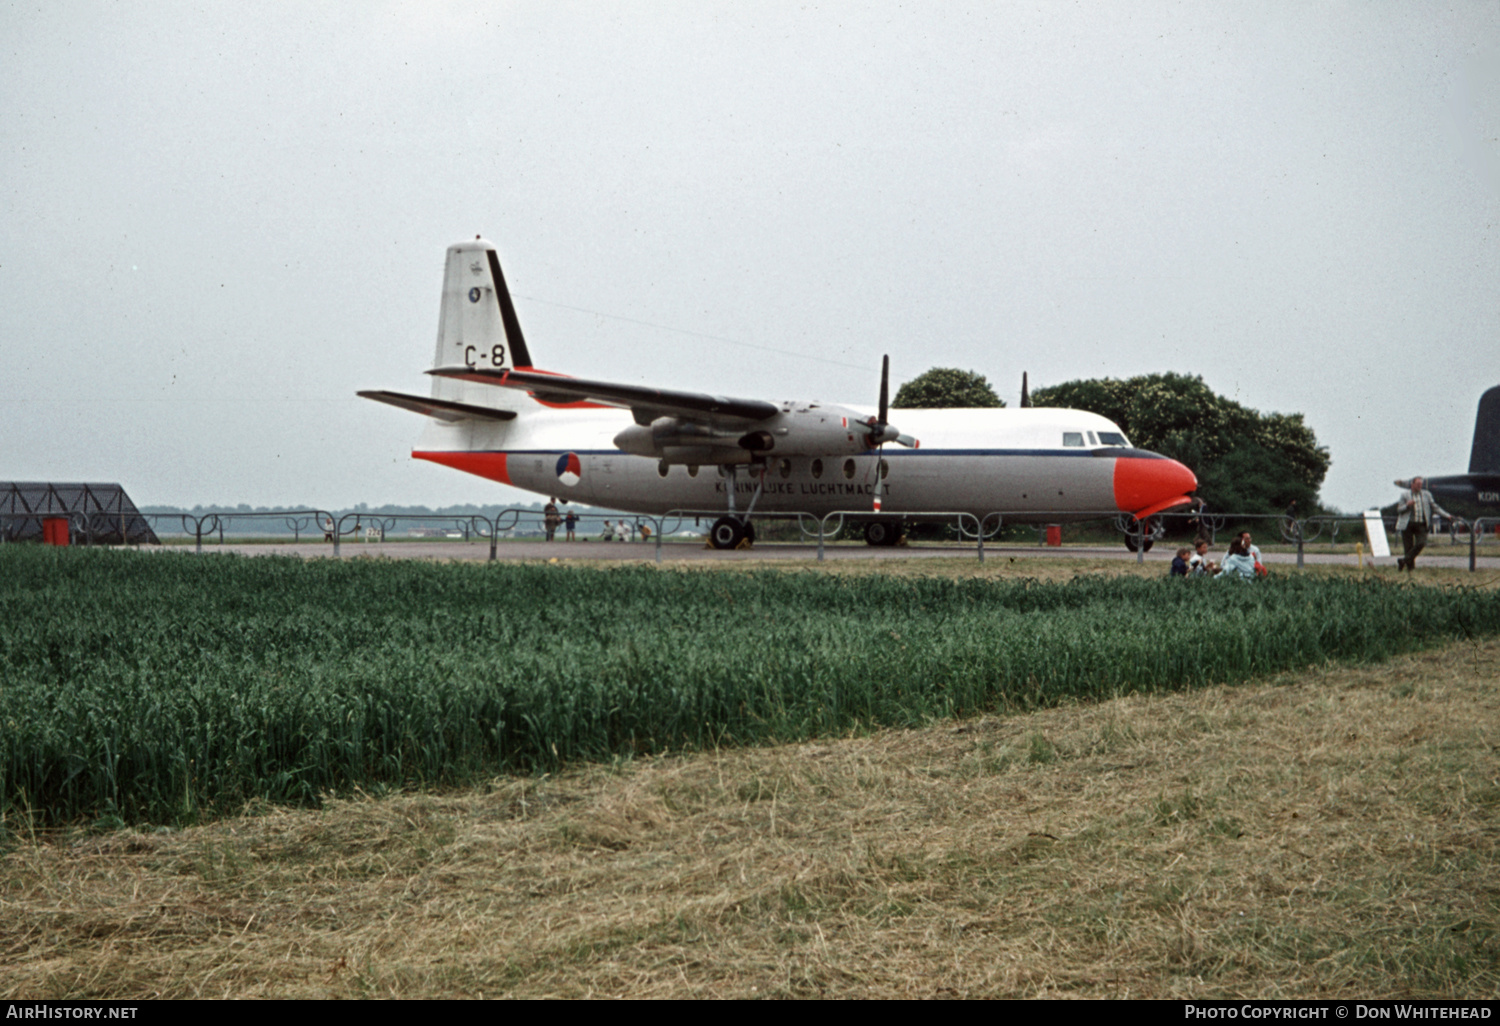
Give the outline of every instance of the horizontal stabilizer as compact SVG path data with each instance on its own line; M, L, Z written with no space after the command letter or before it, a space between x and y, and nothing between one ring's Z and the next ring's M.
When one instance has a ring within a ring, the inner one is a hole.
M780 408L770 402L667 390L634 385L594 381L548 374L513 370L509 371L460 366L433 368L429 374L523 390L546 402L566 402L589 401L649 412L657 416L670 414L684 416L690 419L731 418L755 422L775 416Z
M359 391L357 395L445 421L456 422L466 419L482 419L504 421L515 419L516 413L511 411L473 405L449 400L417 396L383 390Z

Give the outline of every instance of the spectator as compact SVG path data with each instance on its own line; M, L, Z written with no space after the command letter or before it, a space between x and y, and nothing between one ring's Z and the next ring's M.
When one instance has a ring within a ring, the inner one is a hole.
M1207 542L1209 537L1209 527L1205 518L1206 514L1206 503L1200 496L1193 499L1191 514L1187 524L1194 529L1195 544L1199 540Z
M1397 503L1398 518L1396 528L1403 541L1404 555L1397 560L1398 569L1414 571L1415 559L1425 546L1429 531L1434 524L1434 515L1438 514L1451 519L1452 515L1437 504L1431 492L1425 489L1424 481L1420 476L1411 478L1410 485Z
M1236 577L1252 580L1256 577L1256 563L1245 546L1242 535L1233 541L1218 573L1217 578Z
M558 527L562 522L562 518L557 507L555 498L549 498L548 503L543 507L544 518L545 538L547 542L555 541L555 534Z
M1195 575L1214 575L1218 569L1217 565L1209 559L1208 554L1209 542L1204 538L1199 538L1195 543L1193 556L1189 559L1189 571Z
M1192 554L1192 548L1183 547L1178 549L1171 565L1170 575L1186 577L1189 572L1189 558Z
M1267 576L1267 571L1264 565L1259 548L1253 544L1251 533L1247 530L1240 532L1239 537L1242 546L1252 559L1255 574L1262 577Z

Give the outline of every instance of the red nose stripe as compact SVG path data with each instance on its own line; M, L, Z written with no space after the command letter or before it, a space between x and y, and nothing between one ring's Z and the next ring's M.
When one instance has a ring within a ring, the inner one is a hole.
M1174 460L1122 457L1115 460L1113 485L1116 506L1139 516L1147 516L1168 508L1190 502L1187 494L1197 488L1196 478L1188 468Z
M511 484L507 468L507 453L473 452L430 452L412 451L413 458L427 460L505 484Z

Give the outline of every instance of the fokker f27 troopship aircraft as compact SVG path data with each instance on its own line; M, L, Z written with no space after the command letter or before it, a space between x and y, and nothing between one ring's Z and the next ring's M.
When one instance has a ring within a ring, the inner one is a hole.
M448 248L430 398L382 390L357 394L431 417L411 455L533 492L620 510L657 515L674 510L724 510L710 533L715 548L732 548L754 537L749 515L755 510L823 514L839 510L872 510L864 531L869 544L895 544L902 516L932 512L1005 513L1008 522L1057 522L1115 510L1146 517L1187 503L1197 480L1186 466L1158 454L1133 448L1115 423L1093 413L1053 408L899 410L900 429L888 422L888 361L883 372L878 409L799 400L778 403L574 378L535 367L492 243L480 238Z

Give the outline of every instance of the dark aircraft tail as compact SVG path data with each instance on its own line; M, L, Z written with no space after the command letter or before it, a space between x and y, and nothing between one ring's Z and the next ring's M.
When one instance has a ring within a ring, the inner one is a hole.
M1500 473L1500 385L1489 389L1480 397L1468 473Z

